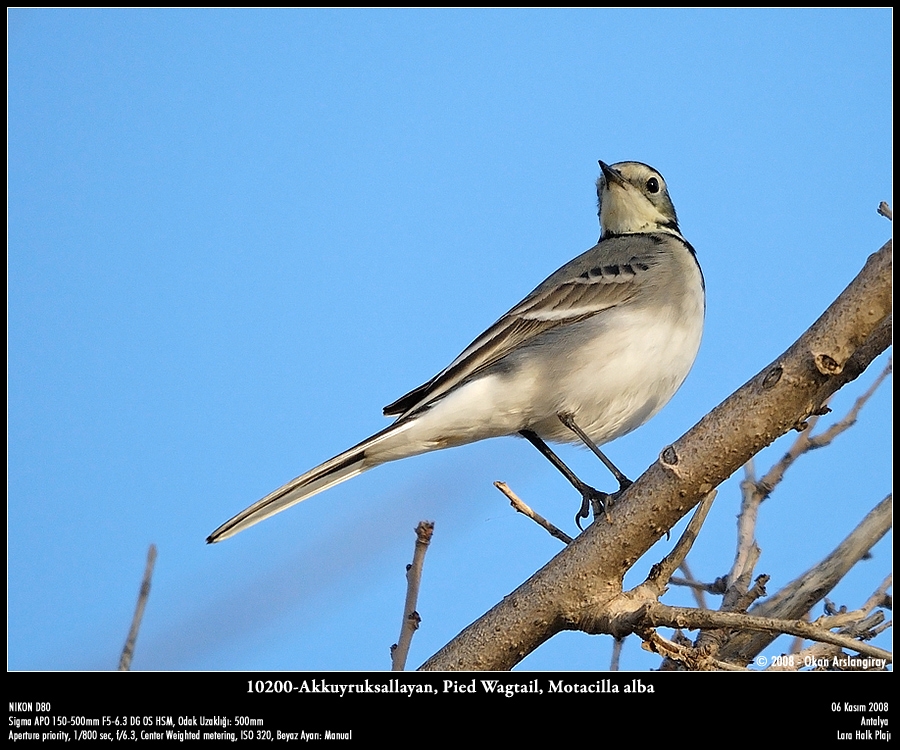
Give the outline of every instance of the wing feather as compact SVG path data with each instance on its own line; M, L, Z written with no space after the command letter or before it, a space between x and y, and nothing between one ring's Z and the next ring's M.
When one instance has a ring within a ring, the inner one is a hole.
M384 414L404 416L425 407L480 371L495 364L520 346L557 327L577 323L629 301L639 289L642 275L657 263L653 256L639 258L624 252L631 243L623 236L605 240L558 270L475 340L446 368L429 381L406 394L384 408Z

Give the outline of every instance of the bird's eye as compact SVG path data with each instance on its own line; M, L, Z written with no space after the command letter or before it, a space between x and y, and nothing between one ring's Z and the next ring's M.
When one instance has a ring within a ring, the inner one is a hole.
M647 180L646 187L647 191L651 193L655 193L659 192L660 187L659 182L656 177L652 177Z

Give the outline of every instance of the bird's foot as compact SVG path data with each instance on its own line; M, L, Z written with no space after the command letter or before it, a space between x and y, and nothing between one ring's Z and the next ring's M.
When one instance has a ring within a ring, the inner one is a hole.
M607 508L613 503L614 496L596 489L585 484L580 490L582 495L582 503L575 517L575 522L579 529L583 530L580 520L589 518L592 514L595 521L600 515L605 513Z
M582 503L575 517L575 522L579 529L583 531L580 520L589 518L592 513L595 522L600 515L606 515L616 500L632 485L632 481L626 478L620 484L620 489L613 493L605 493L585 484L579 488L582 495Z

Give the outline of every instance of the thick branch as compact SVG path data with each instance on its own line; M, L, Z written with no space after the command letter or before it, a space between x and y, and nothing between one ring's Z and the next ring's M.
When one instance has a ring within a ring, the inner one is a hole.
M580 629L586 622L595 630L611 613L605 608L620 591L623 573L687 512L756 453L793 428L802 427L809 416L818 412L828 396L857 377L891 340L891 289L892 245L891 241L870 257L859 275L796 343L693 427L687 434L662 451L659 459L622 495L605 523L595 523L520 587L465 630L421 667L432 670L508 670L554 634L566 629Z

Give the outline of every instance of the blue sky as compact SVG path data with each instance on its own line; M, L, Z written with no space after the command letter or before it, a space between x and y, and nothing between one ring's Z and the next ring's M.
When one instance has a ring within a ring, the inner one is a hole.
M526 441L508 438L410 459L369 472L216 546L203 544L207 533L262 495L386 425L380 408L439 371L478 334L556 268L594 244L598 235L594 187L598 161L646 161L664 173L685 235L697 249L708 289L707 326L695 369L669 406L646 426L606 448L628 475L638 477L664 447L784 350L812 323L892 232L875 207L892 199L892 15L890 10L14 10L8 11L8 666L15 670L114 669L130 620L149 543L160 548L153 588L133 665L137 670L386 669L397 634L416 522L435 520L409 666L416 666L545 563L560 544L510 509L491 482L506 480L524 500L568 530L579 499ZM889 380L834 446L805 457L761 510L759 541L772 592L823 558L891 488L891 384ZM739 477L722 488L690 561L698 578L725 575L733 559ZM603 669L609 664L610 638L569 633L550 640L521 665L528 669ZM858 607L891 569L891 539L886 537L831 597L839 604ZM605 488L612 481L587 453L564 447L563 454L586 480ZM884 365L884 357L832 403L841 415ZM622 664L638 669L656 666L635 641L627 643ZM663 542L634 568L634 583L670 548ZM766 469L788 446L783 440L762 454L756 465ZM672 591L666 602L690 603L683 591Z

